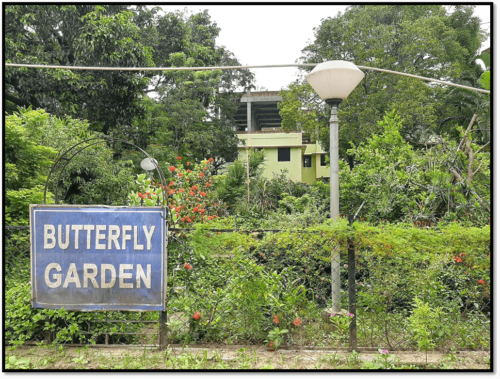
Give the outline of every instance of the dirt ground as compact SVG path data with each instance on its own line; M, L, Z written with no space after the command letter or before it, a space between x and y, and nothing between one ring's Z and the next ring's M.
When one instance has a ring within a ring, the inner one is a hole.
M16 349L6 348L5 353L6 364L10 363L10 368L20 369L65 370L69 369L100 370L138 369L153 370L176 369L331 369L367 369L370 364L364 363L377 361L380 356L377 351L360 348L358 354L345 350L317 350L282 348L270 353L264 346L236 346L170 347L165 351L147 348L113 347L105 348L99 347L83 348L50 346L24 346ZM467 369L490 370L490 351L457 351L450 353L428 352L426 365L426 352L404 351L389 351L390 363L394 363L393 368L410 369L443 369L462 370Z

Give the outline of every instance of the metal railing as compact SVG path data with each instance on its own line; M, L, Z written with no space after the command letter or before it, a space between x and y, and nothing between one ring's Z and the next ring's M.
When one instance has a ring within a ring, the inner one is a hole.
M96 344L100 346L160 346L166 344L214 343L221 344L262 344L273 327L288 328L285 344L299 346L387 347L391 349L416 349L416 332L410 323L415 308L413 296L423 297L433 311L439 312L443 327L431 331L437 348L490 348L490 287L469 279L462 266L446 261L429 262L415 260L410 266L404 259L387 254L383 257L369 246L352 238L345 240L332 233L316 231L212 229L169 229L168 294L166 317L166 333L162 345L159 312L72 312L73 317L44 313L33 309L31 314L40 321L26 343L60 341L69 344ZM30 255L28 226L4 226L6 314L14 307L9 301L29 301ZM331 298L331 259L333 247L340 248L340 282L342 318L351 313L348 330L330 324ZM65 333L77 326L78 330L64 340ZM273 323L273 315L278 315L279 325ZM297 318L302 323L295 325Z

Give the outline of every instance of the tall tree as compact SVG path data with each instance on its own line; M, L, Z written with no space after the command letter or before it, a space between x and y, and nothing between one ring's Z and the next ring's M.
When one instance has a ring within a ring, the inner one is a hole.
M226 162L234 160L237 156L238 140L233 131L235 124L233 116L236 110L239 97L236 92L252 87L253 75L247 70L205 70L201 71L158 72L152 73L149 93L156 93L155 99L156 105L147 100L149 114L142 120L136 119L136 132L134 138L141 138L135 142L141 145L152 143L163 146L164 154L155 146L156 152L168 160L180 155L190 160L199 160L210 157L214 158L213 166L216 171ZM240 65L233 54L224 47L218 46L216 42L220 29L210 16L206 10L199 13L178 12L162 14L156 10L152 10L146 15L152 19L151 24L155 26L157 36L153 38L151 33L142 35L144 39L149 39L154 47L153 56L158 66L173 67L194 67ZM168 45L167 40L173 42Z
M315 41L303 49L302 62L315 63L331 60L347 60L359 65L376 67L444 80L456 80L463 72L479 70L474 60L482 40L478 17L472 17L473 6L455 6L449 13L442 5L366 5L349 7L345 13L323 19L321 25L315 29ZM382 132L378 123L387 111L396 110L402 120L402 135L415 145L425 144L440 120L450 116L450 109L447 114L445 96L448 89L419 80L369 70L365 70L365 78L341 105L339 111L341 152L346 152L351 140L356 145L365 140L372 134ZM328 148L328 135L325 131L328 127L329 110L311 89L304 79L292 84L291 91L283 93L284 99L280 106L284 128L291 130L296 129L295 119L300 119L305 130L312 132L312 137L318 137L324 147Z
M132 13L126 10L126 6L52 5L9 5L5 7L5 62L77 66L101 66L105 67L130 66L148 67L153 65L151 48L139 43L139 28L134 22ZM6 82L4 95L7 100L18 106L30 106L46 109L50 113L58 115L70 114L90 121L92 129L108 133L112 129L131 122L133 118L143 112L140 102L140 96L146 89L149 80L138 72L116 71L92 71L39 69L7 67L5 74Z

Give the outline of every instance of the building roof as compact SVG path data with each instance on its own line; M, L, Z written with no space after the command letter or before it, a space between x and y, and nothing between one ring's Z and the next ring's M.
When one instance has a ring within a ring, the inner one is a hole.
M260 91L258 92L253 92L241 93L240 103L234 117L238 127L238 131L244 131L247 126L247 103L251 102L252 116L256 123L258 130L264 128L281 127L282 118L277 107L278 102L282 102L282 98L279 94L279 91Z

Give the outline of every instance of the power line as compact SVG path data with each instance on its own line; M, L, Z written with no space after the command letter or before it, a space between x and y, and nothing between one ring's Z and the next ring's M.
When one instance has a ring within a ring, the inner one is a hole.
M68 66L46 65L18 64L10 63L6 63L5 66L16 67L55 69L82 70L118 71L193 71L216 70L241 69L258 68L270 68L293 67L315 67L318 63L300 64L289 64L267 65L228 66L202 67L102 67ZM405 76L452 86L489 94L490 91L443 81L415 75L394 71L365 66L357 66L358 68L363 69L384 72L402 76Z

